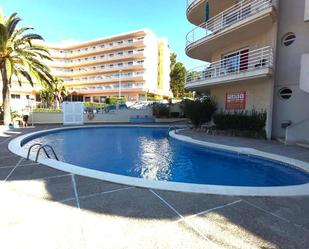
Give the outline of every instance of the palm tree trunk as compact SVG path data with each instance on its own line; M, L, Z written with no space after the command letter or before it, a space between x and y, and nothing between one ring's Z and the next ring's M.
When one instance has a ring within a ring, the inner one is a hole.
M9 84L7 76L7 71L5 65L5 63L2 63L1 68L1 72L3 85L2 94L3 105L4 117L4 125L9 125L11 122L10 103L10 97Z

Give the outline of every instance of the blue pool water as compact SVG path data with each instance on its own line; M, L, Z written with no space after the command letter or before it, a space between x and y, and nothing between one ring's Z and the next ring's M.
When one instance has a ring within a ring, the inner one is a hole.
M86 168L117 174L156 180L190 183L217 185L244 186L282 186L309 183L309 175L302 171L284 164L263 159L229 152L216 150L185 143L168 137L166 128L109 127L102 128L89 128L73 129L53 132L34 138L30 141L25 141L24 147L27 148L31 144L39 142L52 145L62 161Z

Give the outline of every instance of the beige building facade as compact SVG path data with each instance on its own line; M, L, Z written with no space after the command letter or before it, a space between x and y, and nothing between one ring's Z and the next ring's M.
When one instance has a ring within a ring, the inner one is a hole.
M134 102L147 100L147 97L166 98L171 97L170 84L170 50L167 38L158 38L153 32L148 29L142 29L130 32L85 42L78 42L51 44L45 44L49 49L53 61L47 63L51 69L53 75L63 80L69 92L68 100L101 103L108 97L124 97L127 101ZM32 87L29 83L25 83L20 86L14 81L11 87L11 98L12 108L16 110L20 110L27 106L31 105L38 100L37 96L42 87L38 82Z
M186 88L203 94L209 94L217 100L219 109L225 111L236 111L265 110L267 114L266 130L268 138L287 138L289 130L298 129L299 123L309 123L309 109L301 106L309 105L309 78L308 71L309 35L308 10L309 6L307 0L292 1L286 0L188 0L187 11L187 19L196 26L186 37L186 52L188 56L206 62L200 67L189 70L186 80ZM303 139L309 141L309 129L307 138Z

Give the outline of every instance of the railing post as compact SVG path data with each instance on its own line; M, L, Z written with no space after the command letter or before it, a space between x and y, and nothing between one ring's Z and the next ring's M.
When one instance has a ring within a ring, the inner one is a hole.
M264 48L262 48L261 55L260 63L261 69L263 66L263 60L264 52Z

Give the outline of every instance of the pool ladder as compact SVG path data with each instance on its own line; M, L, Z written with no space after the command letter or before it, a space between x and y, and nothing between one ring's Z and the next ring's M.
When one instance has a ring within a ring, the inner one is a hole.
M48 148L49 148L53 155L56 160L59 161L59 160L54 150L51 145L47 145L47 144L44 145L40 143L37 143L33 144L29 147L27 155L27 159L28 161L30 157L30 153L33 147L38 146L40 146L37 151L36 154L35 162L38 162L38 158L41 151L42 150L43 150L45 154L48 157L46 158L50 158L50 156L47 150L45 149Z
M177 128L174 124L174 126L170 126L167 132L167 135L169 135L169 132L173 130L174 130L175 134L177 134Z
M167 135L169 135L169 132L172 130L174 130L175 134L177 134L177 129L185 128L183 127L178 127L175 125L171 126L170 126L167 132ZM191 126L189 124L185 127L187 128L190 128Z

